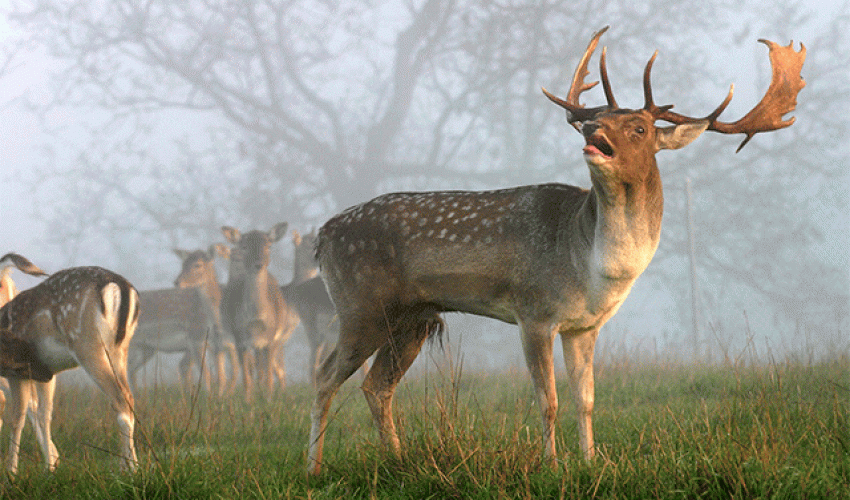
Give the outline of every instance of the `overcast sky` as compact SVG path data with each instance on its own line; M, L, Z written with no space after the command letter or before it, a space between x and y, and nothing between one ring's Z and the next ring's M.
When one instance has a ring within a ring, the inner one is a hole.
M45 100L50 94L46 87L46 79L50 70L49 63L34 53L0 79L0 163L4 173L3 191L0 201L0 210L3 215L3 223L0 227L0 254L10 251L17 251L31 258L47 271L55 271L65 263L61 255L50 255L51 249L40 248L38 243L43 237L43 229L28 216L31 210L27 185L17 180L36 162L44 160L37 150L44 139L42 132L46 126L14 100L27 92L31 100ZM764 60L756 61L756 57L765 59L766 49L754 41L761 37L771 38L784 45L791 40L776 39L775 33L762 33L756 24L746 36L753 41L750 47L736 54L718 54L719 66L730 75L735 75L736 95L727 114L739 116L737 107L746 111L764 89L754 84L756 73L752 69L754 64L769 72ZM832 0L818 3L815 17L808 25L787 30L792 34L796 47L823 32L842 6L847 13L847 0ZM49 127L64 126L72 128L81 121L81 117L58 114L50 117ZM847 258L846 238L834 238L828 246L835 249L835 257L846 262ZM8 35L10 29L3 16L9 8L8 0L0 0L0 41ZM620 315L626 316L630 310L653 309L653 304L635 301L633 297L625 303ZM37 282L17 274L16 279L23 288ZM743 23L728 36L740 35L749 19ZM845 236L850 227L846 219L842 225ZM808 85L818 85L810 80ZM806 76L805 65L802 76Z

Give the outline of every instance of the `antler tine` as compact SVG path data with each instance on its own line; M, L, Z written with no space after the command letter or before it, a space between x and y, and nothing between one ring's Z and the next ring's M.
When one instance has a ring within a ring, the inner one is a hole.
M589 43L583 56L579 62L571 82L571 87L565 99L561 99L548 92L544 87L541 91L553 102L567 110L568 120L574 127L578 128L577 122L583 122L591 119L602 110L609 109L609 106L605 106L590 108L586 108L579 102L579 98L582 93L596 86L599 82L585 83L584 80L589 73L588 68L588 64L601 36L610 27L606 26L595 33ZM605 76L603 81L607 86L607 76ZM610 93L610 89L606 89L606 96Z
M606 26L595 33L589 43L583 56L579 62L571 82L571 86L567 96L567 102L575 106L583 107L579 102L579 98L580 94L596 86L599 82L583 83L589 73L588 66L590 58L595 50L602 35L610 28Z
M658 119L660 115L673 107L671 104L663 107L658 107L654 102L651 86L651 70L659 52L656 50L647 63L644 70L643 79L643 86L645 103L643 108L649 112Z
M796 97L806 83L800 75L806 52L805 46L801 43L800 51L794 50L792 41L788 46L782 46L765 39L758 40L768 46L770 63L772 68L772 79L768 89L760 102L743 117L735 122L723 122L716 120L731 101L734 89L733 85L724 101L710 114L704 118L710 122L707 129L726 134L743 133L747 135L735 152L739 151L758 133L776 130L790 126L795 121L793 117L787 120L783 120L784 115L794 110L796 106ZM672 112L668 109L658 113L652 113L659 119L678 124L699 120ZM650 94L647 102L651 102Z
M607 47L603 47L600 59L600 74L606 99L610 108L615 109L619 109L619 107L614 96L609 82L606 61L607 51Z

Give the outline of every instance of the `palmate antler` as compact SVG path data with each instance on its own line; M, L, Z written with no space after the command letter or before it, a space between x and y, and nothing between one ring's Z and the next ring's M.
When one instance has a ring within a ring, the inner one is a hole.
M689 117L670 111L673 105L657 106L653 100L650 79L650 74L657 52L649 59L644 72L643 82L645 101L644 108L658 120L679 124L705 120L710 121L707 129L726 134L745 133L746 137L738 147L737 152L757 133L776 130L790 126L796 119L783 120L783 116L795 109L797 95L806 83L800 75L807 51L802 43L799 51L793 50L793 41L786 47L761 38L759 41L767 45L772 69L772 79L767 91L759 103L742 118L733 123L716 120L732 100L733 86L724 100L712 113L702 118ZM543 89L548 98L568 111L568 121L578 128L578 124L592 119L601 112L618 108L608 80L604 48L600 63L600 73L608 105L587 109L577 101L580 94L594 87L598 82L587 84L583 80L588 75L587 65L600 37L609 27L605 27L594 34L576 70L566 100L560 99Z

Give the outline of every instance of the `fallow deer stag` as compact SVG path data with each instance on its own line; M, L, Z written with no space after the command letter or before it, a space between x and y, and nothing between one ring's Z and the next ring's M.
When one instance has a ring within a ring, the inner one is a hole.
M131 347L129 363L129 372L135 384L136 373L156 352L183 353L179 368L182 379L187 383L191 381L192 367L199 366L207 390L212 386L205 356L206 348L213 345L223 336L220 312L220 288L216 294L217 283L207 283L201 286L140 291L141 311L138 328ZM207 267L207 278L215 282L213 263L214 255L222 249L225 245L212 245L207 252L200 251L196 253L178 249L173 252L182 260L181 275L196 263L195 259L205 253L201 265ZM179 286L180 276L175 284Z
M794 121L781 118L795 107L797 94L805 84L799 75L806 52L768 42L773 73L771 85L760 103L743 118L730 124L716 120L731 99L731 93L716 110L701 120L678 114L653 102L650 77L654 54L644 70L644 108L636 110L619 109L611 91L603 54L599 68L608 105L585 109L578 96L596 84L584 84L588 62L605 28L594 35L575 72L566 100L545 94L567 111L567 120L585 136L584 157L590 172L590 190L555 183L484 192L459 191L387 194L351 208L332 218L320 229L317 253L322 273L340 319L340 340L318 371L308 455L308 471L318 474L322 464L322 450L330 404L340 385L374 352L378 351L362 388L383 441L398 454L401 447L391 413L394 390L428 336L442 331L441 312L457 311L486 316L519 325L526 362L535 387L542 418L544 454L554 463L556 456L554 431L558 404L553 367L553 340L560 333L572 395L576 403L581 451L587 459L595 455L591 419L594 399L593 352L599 329L619 308L635 280L648 265L659 243L663 203L661 180L654 153L684 147L706 130L746 134L744 144L756 133L788 127ZM657 120L672 122L674 126L655 126Z
M222 311L234 337L242 368L247 399L253 396L253 373L257 369L261 383L269 393L273 388L276 366L283 370L282 361L273 359L279 348L291 335L298 323L297 315L284 301L278 282L268 270L271 245L281 239L289 225L283 222L276 225L269 231L252 230L244 234L234 228L226 226L221 229L228 241L235 246L231 253L231 262L236 258L240 262L242 276L230 277L223 293ZM282 386L286 383L281 374L277 374Z
M12 435L7 465L8 470L13 473L17 471L20 441L30 396L37 392L40 429L43 438L42 451L48 469L53 470L58 462L58 454L52 441L50 425L56 380L54 374L81 365L109 399L117 416L124 466L133 470L137 464L134 443L134 401L127 379L127 352L138 321L139 309L138 294L133 286L120 275L99 267L76 267L57 272L35 287L23 291L0 309L0 374L9 380L12 404ZM0 264L9 260L24 272L35 274L36 267L17 254L8 254L0 259Z

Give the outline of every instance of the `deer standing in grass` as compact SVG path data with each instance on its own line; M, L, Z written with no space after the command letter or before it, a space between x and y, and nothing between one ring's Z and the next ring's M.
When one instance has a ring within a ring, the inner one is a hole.
M212 331L208 342L215 357L216 372L219 396L232 391L239 374L239 365L234 338L231 332L224 327L221 315L222 290L217 278L215 267L215 256L229 257L229 250L225 244L215 244L207 251L200 250L190 251L174 249L182 261L182 269L175 281L175 287L182 289L194 289L199 291L204 299L205 309L212 319ZM227 360L229 356L231 371L227 371Z
M27 274L35 276L48 276L43 271L24 258L16 254L8 254L6 259L10 262L3 266L0 272L0 308L12 300L18 293L17 288L10 274L12 268L24 267L28 268ZM36 438L42 449L45 449L46 443L42 431L44 425L39 421L38 404L38 396L34 391L34 386L30 396L24 398L28 400L27 413L36 432ZM6 395L10 390L8 382L5 378L0 378L0 413L0 429L1 431L7 400Z
M231 251L231 262L237 262L238 270L234 276L230 277L223 293L222 312L235 340L240 360L247 399L253 396L253 373L257 370L260 382L268 393L272 391L275 377L279 379L281 386L285 384L282 359L275 359L281 346L288 340L298 323L297 314L285 303L277 280L269 271L271 245L281 239L289 225L283 221L268 231L253 230L243 234L237 229L226 226L221 229L228 241L235 246Z
M284 299L296 312L304 329L310 349L309 372L311 382L315 382L315 374L329 341L328 329L336 312L323 281L318 275L318 264L315 259L315 246L316 236L315 231L302 236L299 232L293 231L293 243L295 250L294 256L293 279L290 283L281 287Z
M51 417L57 373L81 365L107 397L116 413L120 436L122 464L133 470L137 464L134 444L134 401L127 378L127 360L128 348L138 320L139 302L137 291L125 278L99 267L76 267L57 272L35 287L22 291L0 309L0 374L9 380L11 397L12 431L7 468L12 473L17 471L21 435L30 398L37 396L38 423L42 428L37 432L47 468L53 470L58 462L58 453L51 437ZM8 254L0 259L0 264L10 261L23 272L36 275L45 274L26 259L16 254Z
M654 103L649 79L654 56L644 68L644 108L635 110L618 108L609 84L603 51L599 69L608 105L585 109L578 96L596 84L584 84L589 60L604 29L594 35L575 72L566 100L544 91L551 100L567 110L567 119L583 136L586 143L583 150L591 180L590 190L556 183L482 192L455 191L387 194L351 208L332 218L320 229L317 251L321 272L339 315L341 337L318 371L308 454L308 471L318 473L321 469L323 443L331 401L342 383L373 353L377 352L362 388L382 440L397 454L401 447L391 413L394 390L429 335L439 333L443 326L439 313L458 310L519 325L525 359L533 381L542 418L544 454L555 462L555 423L558 406L553 365L553 340L560 334L570 386L577 410L580 448L586 458L595 456L591 417L594 402L593 353L599 329L617 311L636 279L648 265L658 245L663 207L661 179L654 155L660 150L683 148L706 130L746 134L745 144L755 133L785 128L794 121L781 118L795 107L797 93L805 85L799 75L806 52L768 42L774 77L763 100L742 119L730 124L716 120L731 98L731 92L716 110L703 119L686 117ZM670 122L673 126L655 126L658 120Z
M129 372L135 384L136 373L157 352L184 353L179 366L181 377L186 384L192 381L192 366L198 366L207 390L212 386L205 354L208 347L217 345L220 339L225 337L222 327L220 312L221 292L215 276L213 257L225 245L212 245L207 252L201 251L191 252L175 248L174 253L182 260L181 273L174 284L179 288L140 291L141 311L138 328L130 351ZM199 276L191 277L195 265L204 268ZM194 280L190 285L189 280Z

